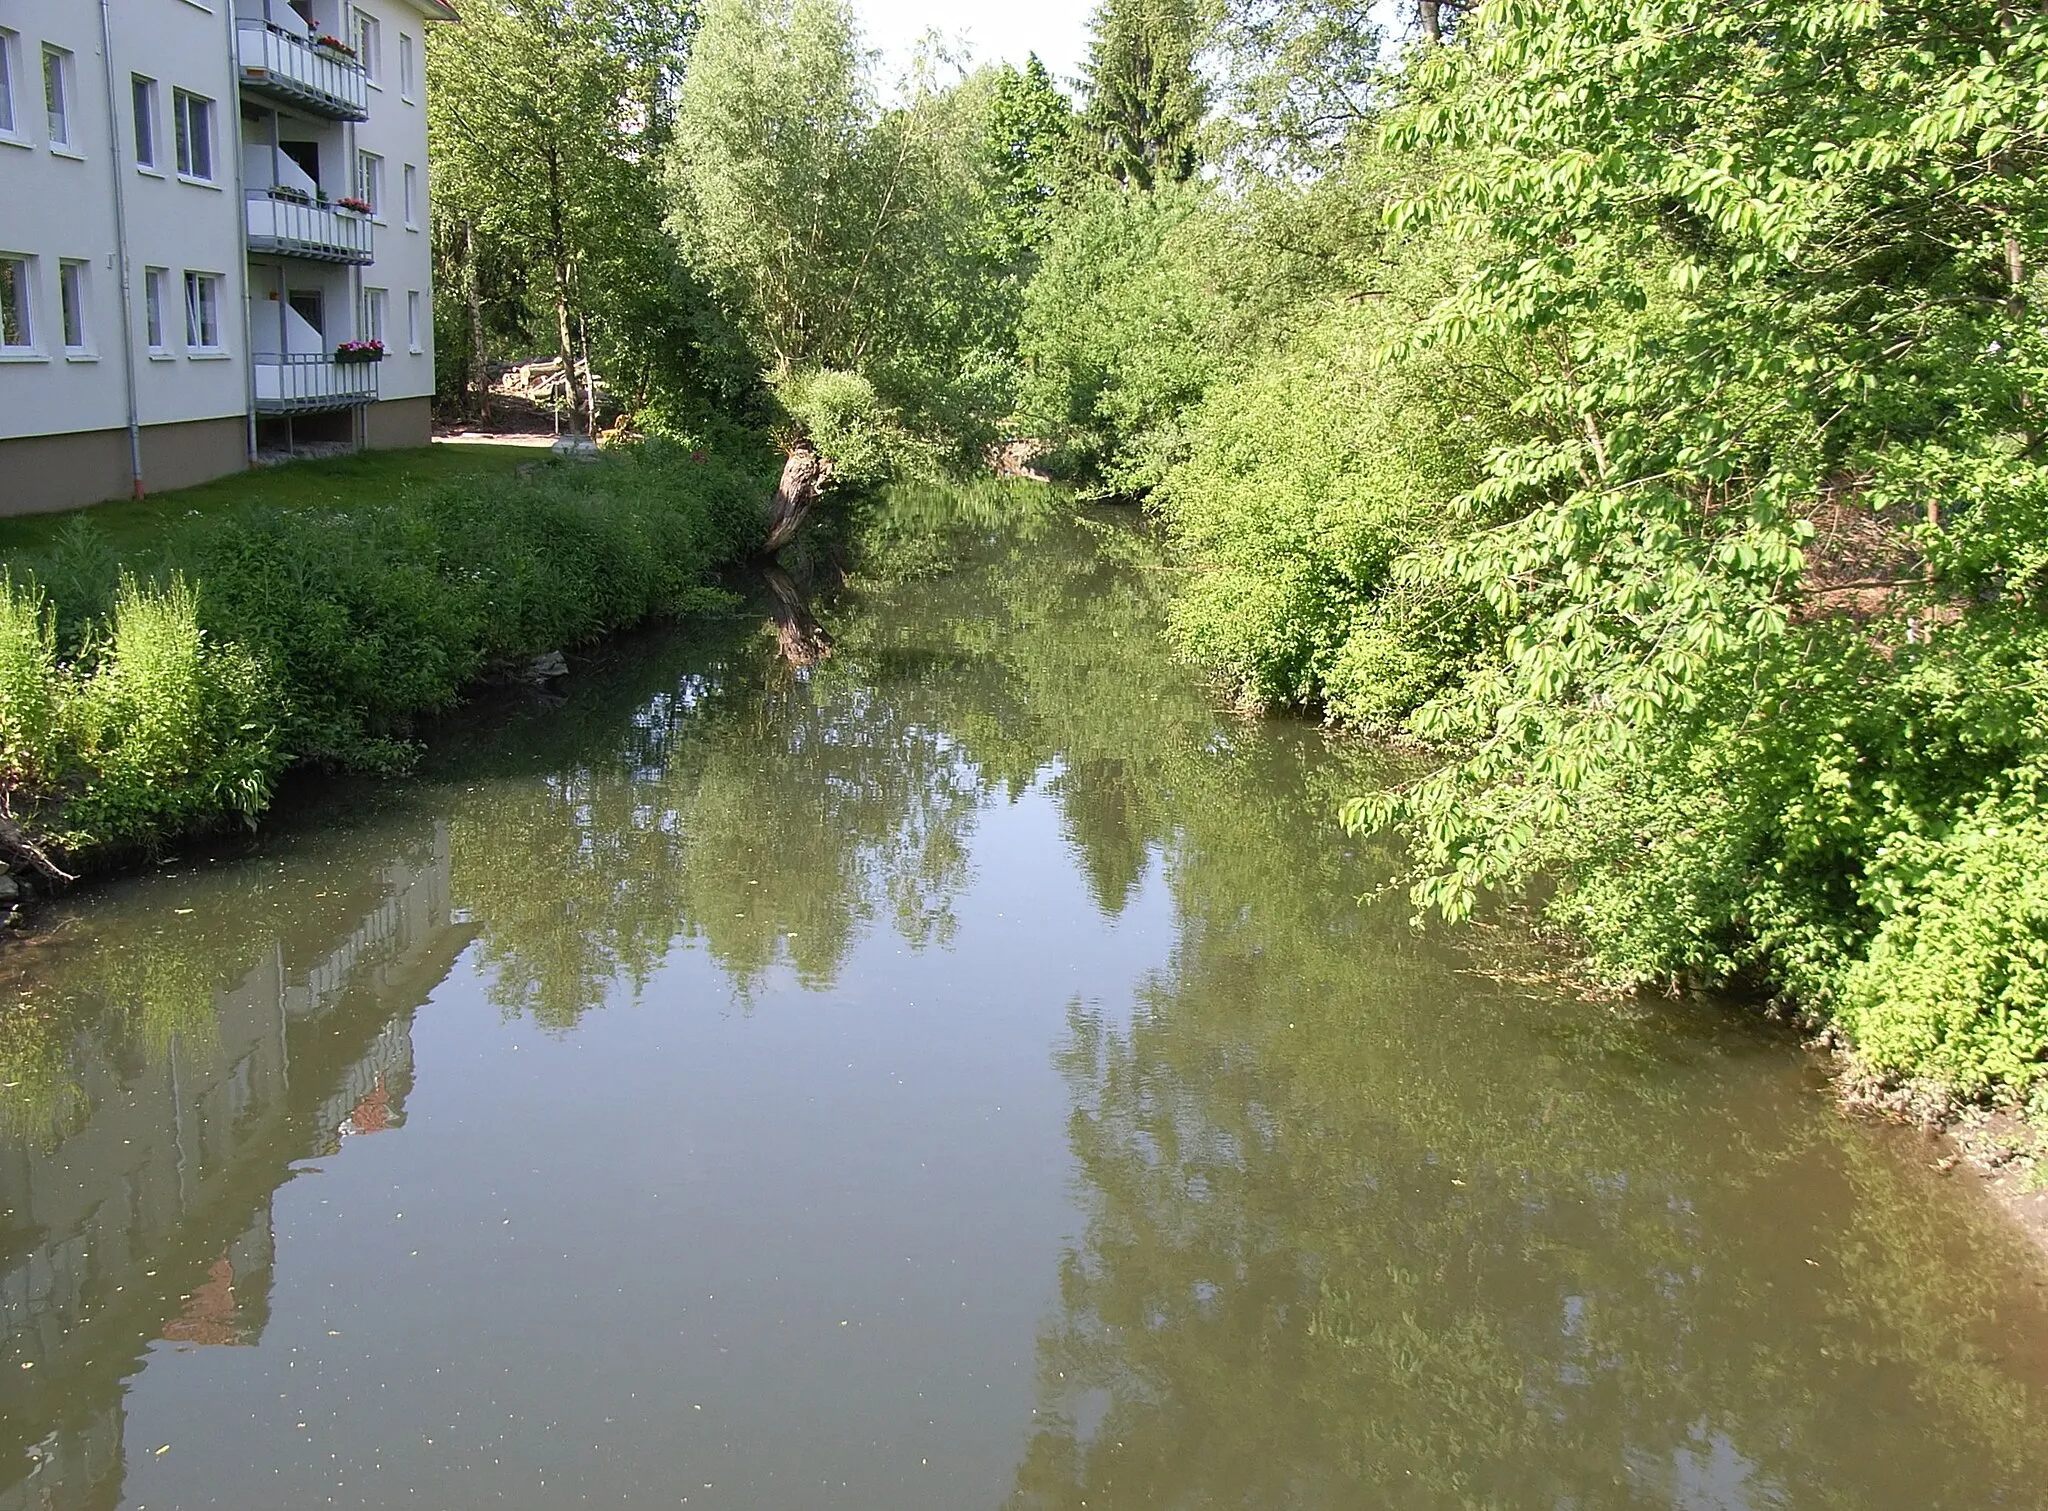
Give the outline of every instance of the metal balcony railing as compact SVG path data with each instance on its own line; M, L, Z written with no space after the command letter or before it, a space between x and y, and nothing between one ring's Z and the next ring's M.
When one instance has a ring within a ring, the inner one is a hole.
M373 259L373 227L369 217L327 206L273 198L264 193L251 192L246 203L247 244L250 251L347 264L369 264Z
M237 50L242 88L331 119L357 121L369 118L367 75L359 63L319 48L301 38L261 20L242 19L237 22Z
M289 414L348 408L375 402L378 396L378 364L374 362L340 362L330 356L270 355L258 354L253 361L256 408L260 414Z

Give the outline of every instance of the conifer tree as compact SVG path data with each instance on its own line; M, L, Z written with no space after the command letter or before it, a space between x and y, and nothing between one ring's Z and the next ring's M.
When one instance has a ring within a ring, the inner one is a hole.
M1207 106L1207 91L1195 65L1203 34L1194 0L1101 0L1091 21L1091 48L1086 67L1086 126L1107 173L1121 183L1146 190L1192 177L1199 162L1196 140Z

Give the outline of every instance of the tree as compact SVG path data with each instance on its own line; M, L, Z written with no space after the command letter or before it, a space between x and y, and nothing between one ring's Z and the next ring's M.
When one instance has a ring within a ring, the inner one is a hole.
M846 0L715 0L706 13L667 155L668 226L735 326L745 333L761 373L789 402L820 392L844 398L855 386L811 381L821 371L853 374L873 388L877 423L964 445L1003 408L1011 366L998 269L983 234L988 204L983 155L991 73L945 81L932 60L921 60L902 105L883 110L870 83L872 63ZM800 430L816 418L793 404Z
M1019 255L1041 244L1048 233L1050 214L1057 200L1072 189L1076 173L1078 120L1072 107L1034 51L1022 70L1005 64L995 75L990 90L984 145L984 167L1000 248L1009 255Z
M527 305L526 315L542 322L566 373L573 374L595 340L613 360L626 361L638 344L644 387L646 356L677 323L676 268L660 230L660 204L654 174L695 17L686 0L483 0L466 8L464 25L433 31L428 54L431 162L442 227L442 285L478 291L467 303L471 351L487 345L480 263L497 264L505 280L491 289L492 298ZM587 429L593 389L571 384L573 420Z
M1145 190L1190 179L1198 166L1196 139L1208 107L1207 91L1195 67L1203 32L1193 0L1101 0L1091 20L1091 50L1086 66L1086 124L1106 172L1119 183Z

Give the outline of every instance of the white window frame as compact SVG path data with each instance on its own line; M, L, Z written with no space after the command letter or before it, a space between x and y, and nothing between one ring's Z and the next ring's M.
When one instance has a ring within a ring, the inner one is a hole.
M0 27L0 140L19 145L27 145L26 134L22 126L16 96L15 82L19 75L19 33Z
M417 166L410 163L403 165L403 211L405 228L416 232L420 229L418 214L418 198L419 173Z
M139 171L161 177L158 159L160 143L157 127L159 89L157 80L145 75L131 74L131 92L130 97L135 165Z
M399 52L400 90L401 98L408 103L415 102L417 89L416 80L417 68L415 40L411 35L401 31L399 35Z
M185 270L184 277L186 328L186 345L189 354L201 356L223 356L227 354L222 316L222 294L225 283L224 275L200 270ZM210 313L215 341L210 344L204 340L206 320Z
M43 75L47 143L51 151L64 155L79 156L71 140L71 104L75 92L75 57L69 50L46 42L42 45Z
M359 8L351 8L349 24L352 36L348 39L355 44L366 81L373 87L381 88L381 24L378 18Z
M24 339L16 343L0 344L0 360L43 360L43 354L37 343L39 328L36 294L38 259L32 254L0 251L0 262L13 264L19 333ZM4 330L0 330L0 342L4 342Z
M422 332L422 296L419 290L410 290L407 295L408 351L413 354L423 353Z
M218 144L214 131L215 100L185 89L173 89L173 119L177 177L183 182L214 187L218 160ZM205 162L201 173L195 146L203 141ZM203 132L194 130L195 121L204 128Z
M89 314L91 297L91 264L84 259L62 258L58 262L60 340L67 360L92 360L96 357Z
M144 329L146 349L151 358L161 360L170 358L169 328L166 322L166 292L169 270L163 267L147 266L143 273Z
M371 219L378 224L385 224L384 179L383 171L385 160L381 154L357 150L355 195L370 205Z
M365 287L362 291L361 305L358 314L358 339L364 341L379 341L389 352L390 344L386 337L388 322L388 289Z

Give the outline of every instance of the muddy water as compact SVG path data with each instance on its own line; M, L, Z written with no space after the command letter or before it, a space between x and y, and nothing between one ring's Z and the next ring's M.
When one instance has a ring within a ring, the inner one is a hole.
M646 639L580 666L563 703L494 714L398 791L346 794L243 855L182 863L74 903L42 944L0 958L13 1008L0 1031L0 1508L177 1507L1121 1507L1908 1508L2048 1505L2048 1295L2020 1243L1916 1141L1838 1119L1792 1048L1711 1013L1578 1002L1523 959L1413 934L1399 902L1367 903L1387 860L1332 840L1331 805L1380 775L1299 728L1229 718L1162 655L1155 626L1169 579L1115 523L1041 520L977 535L961 572L857 592L822 613L838 652L813 671L790 671L756 620Z

